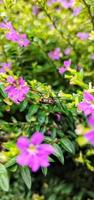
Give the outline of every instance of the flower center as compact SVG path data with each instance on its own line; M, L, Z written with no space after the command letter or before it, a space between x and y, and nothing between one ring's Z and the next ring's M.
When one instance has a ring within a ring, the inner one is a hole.
M30 144L29 149L28 149L30 153L35 153L37 149L36 148L33 144Z

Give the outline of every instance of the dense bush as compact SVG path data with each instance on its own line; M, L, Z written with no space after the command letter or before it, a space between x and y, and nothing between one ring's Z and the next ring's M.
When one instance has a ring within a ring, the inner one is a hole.
M4 0L0 2L0 186L1 190L0 195L1 200L16 200L19 196L19 200L46 200L71 200L94 199L93 184L94 160L93 162L94 151L93 147L94 143L94 92L93 81L94 72L93 68L94 62L94 48L93 44L94 38L94 1L92 0L28 0Z

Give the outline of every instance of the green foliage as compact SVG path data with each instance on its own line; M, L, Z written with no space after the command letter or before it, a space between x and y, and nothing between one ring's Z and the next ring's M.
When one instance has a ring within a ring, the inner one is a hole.
M4 165L0 164L0 188L5 191L8 191L9 189L9 180L7 171Z
M22 167L21 170L21 174L23 179L25 183L29 190L30 188L31 190L31 177L30 170L26 167Z
M87 168L92 172L94 172L94 165L93 158L94 154L93 147L87 144L87 140L83 139L83 135L88 129L86 120L78 110L77 105L82 99L84 90L94 93L94 60L90 58L94 51L93 43L94 39L94 0L75 0L75 3L72 8L68 9L64 8L57 2L48 7L47 0L4 0L0 5L0 22L7 21L11 21L15 29L21 34L26 34L30 42L30 45L26 47L19 47L18 44L6 39L6 30L0 29L0 63L8 62L12 62L12 70L8 71L4 74L0 72L0 189L4 190L5 192L9 190L9 177L17 173L16 183L20 179L18 175L19 170L24 182L30 191L33 178L32 179L30 169L26 167L21 167L19 168L16 162L16 157L19 153L16 144L18 138L22 135L30 138L35 131L39 131L43 133L45 137L45 143L51 144L55 150L54 156L49 158L52 167L59 165L61 166L60 170L63 170L66 161L71 159L75 163L75 168L81 164L86 167L83 173L85 173ZM61 180L52 181L53 171L50 177L51 179L45 190L42 197L34 191L36 195L31 195L33 200L60 200L83 200L83 198L94 198L94 193L86 188L80 188L75 195L74 190L74 185L65 178L65 182ZM16 78L23 76L29 86L30 90L23 102L18 105L14 103L8 96L4 90L7 85L7 77L10 75ZM27 195L19 192L18 184L12 188L20 194L14 198L13 192L11 191L9 198L5 195L3 199L1 191L1 200L16 200L19 196L19 200L30 200L30 196L24 197ZM60 48L62 54L59 60L52 60L47 54L56 48ZM58 70L63 65L64 61L71 59L71 66L62 76ZM89 36L88 40L82 40L76 36L78 32L87 32ZM73 9L80 6L82 9L78 16L73 16ZM44 180L49 174L49 168L42 168L42 173L45 175ZM71 51L70 55L65 55L65 49L69 47ZM33 10L35 5L38 10L38 13L34 14ZM36 185L37 181L38 177L36 177ZM70 172L70 165L68 169Z

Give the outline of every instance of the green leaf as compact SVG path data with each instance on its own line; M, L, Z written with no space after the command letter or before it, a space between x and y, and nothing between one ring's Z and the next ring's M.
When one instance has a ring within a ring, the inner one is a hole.
M4 165L2 164L0 164L0 188L4 191L8 191L9 189L9 180L7 171Z
M55 149L55 155L59 160L63 165L64 163L64 156L62 150L58 144L53 144L53 146Z
M31 122L31 118L33 114L34 115L38 110L38 105L31 105L28 111L28 114L26 116L27 121L30 122Z
M28 101L26 100L24 100L21 105L20 112L23 112L26 108L28 104Z
M75 154L75 148L73 143L67 138L62 138L61 142L60 140L61 145L63 148L64 149L70 153L73 154Z
M42 172L45 177L47 174L48 169L46 168L42 168Z
M39 112L38 115L38 121L40 124L44 124L44 123L46 119L45 116L46 118L45 113L46 112Z
M7 97L7 95L4 91L5 88L4 87L2 83L0 83L0 91L1 95L5 98Z
M7 168L13 166L16 162L16 158L13 158L9 160L5 165Z
M21 174L24 181L24 182L28 188L29 189L31 189L31 185L32 183L30 171L28 167L22 167L21 170Z

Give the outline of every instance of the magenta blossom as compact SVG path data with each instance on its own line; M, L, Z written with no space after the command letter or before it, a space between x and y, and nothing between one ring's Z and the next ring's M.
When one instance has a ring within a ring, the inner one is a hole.
M6 34L6 39L9 40L10 40L19 44L19 46L22 46L20 47L24 46L28 46L30 42L27 38L26 34L19 34L13 27L11 23L12 22L3 23L5 22L1 23L0 24L0 28L5 29L7 31Z
M92 127L94 127L94 113L88 117L88 124Z
M73 16L78 16L80 13L82 9L81 7L75 7L73 10Z
M63 66L59 68L59 72L60 74L64 74L65 71L67 71L71 64L71 60L66 60L65 59L64 64Z
M78 104L78 106L79 110L83 111L84 115L87 116L94 114L94 96L88 92L86 90L84 93L84 100Z
M48 53L48 56L53 60L59 60L62 55L60 48L57 48L52 51Z
M15 30L11 30L13 31L10 31L6 33L6 39L9 40L13 41L14 42L18 43L19 39L19 32L18 34Z
M30 42L27 38L26 34L21 34L20 33L19 38L17 42L19 45L19 46L23 47L21 46L27 46L31 43Z
M37 6L35 4L32 8L32 12L34 16L35 14L35 16L39 14L40 10L41 9Z
M74 4L75 0L58 0L58 2L60 2L63 7L67 9L72 7Z
M0 66L1 66L0 71L0 73L5 73L11 69L11 63L1 63Z
M71 54L71 48L66 48L64 51L64 53L66 56Z
M15 79L11 76L10 75L7 79L8 85L5 89L5 91L8 95L8 99L9 97L14 103L18 104L24 100L26 96L26 95L29 91L29 86L28 88L27 84L23 78L21 77L18 79L17 80Z
M8 30L13 30L13 27L11 22L8 22L4 23L6 22L1 22L0 24L0 28Z
M79 32L77 33L77 37L78 37L82 40L87 40L89 36L89 34L85 32Z
M43 167L44 168L49 166L49 155L54 153L54 149L51 145L47 144L42 144L43 140L44 142L44 137L42 133L38 132L35 132L31 138L31 139L26 138L28 137L23 137L23 136L19 138L18 137L17 146L20 151L20 155L17 156L17 163L22 166L28 166L33 170L31 171L36 172L41 167Z
M59 1L57 0L48 0L47 3L48 6L50 6L55 3Z

